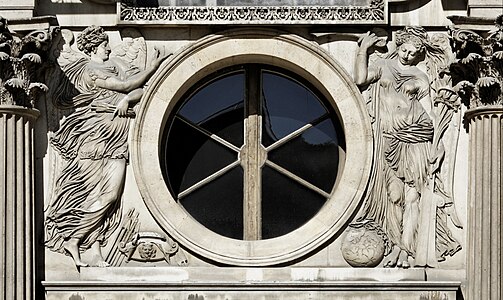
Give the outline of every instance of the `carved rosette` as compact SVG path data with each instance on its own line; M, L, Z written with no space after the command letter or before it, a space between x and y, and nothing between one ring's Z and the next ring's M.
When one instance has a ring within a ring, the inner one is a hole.
M467 276L468 280L467 293L467 299L483 299L494 300L503 298L501 277L503 273L503 267L501 263L503 256L502 244L503 240L501 233L503 220L501 200L503 196L503 161L502 157L503 137L503 14L496 19L496 28L486 33L478 33L467 30L452 29L451 34L453 46L456 51L458 62L451 67L452 73L465 80L459 80L458 86L461 94L469 105L469 110L464 114L469 128L469 173L470 178L468 212L468 231Z
M10 32L5 19L0 18L0 179L0 214L2 218L0 227L3 237L0 241L0 275L2 279L0 283L0 299L34 299L35 272L34 241L34 150L33 125L40 112L33 107L38 93L47 89L45 85L37 80L45 52L48 48L52 37L52 31L35 31L23 36Z

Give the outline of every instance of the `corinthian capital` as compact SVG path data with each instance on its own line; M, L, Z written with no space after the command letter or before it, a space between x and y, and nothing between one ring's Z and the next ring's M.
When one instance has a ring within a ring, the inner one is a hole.
M503 105L503 15L499 15L496 19L494 28L487 31L477 31L465 29L450 28L450 36L452 44L457 60L451 67L454 81L463 97L468 101L471 108L483 106L496 105Z
M44 83L40 82L42 66L46 60L48 50L53 36L56 31L54 27L42 30L37 30L24 34L19 34L8 29L7 19L0 17L0 105L11 105L29 108L33 108L36 100L39 94L47 91L47 87Z

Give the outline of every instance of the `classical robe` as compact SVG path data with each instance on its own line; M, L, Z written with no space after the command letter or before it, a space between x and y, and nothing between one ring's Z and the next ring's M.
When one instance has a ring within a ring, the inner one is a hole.
M80 92L74 102L87 104L78 108L63 121L59 129L50 140L51 144L64 160L64 166L56 180L50 203L45 212L46 221L45 228L46 235L45 243L51 250L64 253L63 243L70 238L79 238L81 250L88 248L95 242L105 245L108 238L120 223L121 205L120 197L124 185L110 184L110 177L116 172L120 172L113 160L126 160L128 156L127 138L129 129L129 118L113 117L113 109L126 94L101 88L95 85L95 80L99 78L117 77L123 80L126 74L110 60L106 63L99 63L89 62L83 66L74 82ZM120 196L114 201L103 204L98 200L110 193L114 193Z

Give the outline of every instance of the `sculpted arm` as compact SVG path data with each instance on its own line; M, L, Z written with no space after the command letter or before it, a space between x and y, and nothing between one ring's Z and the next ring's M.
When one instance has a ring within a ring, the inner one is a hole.
M370 83L374 75L369 72L368 63L368 50L373 46L379 41L378 37L373 33L367 33L367 34L362 41L357 55L355 67L355 83L360 86L365 85Z
M103 79L99 78L95 80L95 84L99 87L124 93L128 93L138 88L144 84L157 69L161 63L167 56L164 55L160 56L159 50L155 49L156 53L151 65L143 71L136 74L124 80L118 79L120 78L110 77Z

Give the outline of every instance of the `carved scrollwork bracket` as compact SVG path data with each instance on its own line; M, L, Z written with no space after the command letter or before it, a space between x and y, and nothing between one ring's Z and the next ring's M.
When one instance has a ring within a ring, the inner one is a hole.
M471 108L494 105L503 105L503 14L496 19L495 25L495 29L485 33L479 33L474 31L463 29L450 28L450 35L453 49L456 55L457 61L451 65L451 71L455 88L460 94Z
M43 65L53 37L58 30L55 26L45 30L39 30L33 31L25 35L20 35L9 30L6 19L0 17L0 105L14 105L32 109L39 94L48 90L47 86L40 81L42 68L39 68Z
M139 213L134 209L130 209L124 217L122 222L116 239L106 259L111 266L117 267L121 266L125 262L135 261L145 263L164 261L170 265L187 266L188 260L184 252L180 248L178 243L167 236L156 232L144 231L140 231Z

